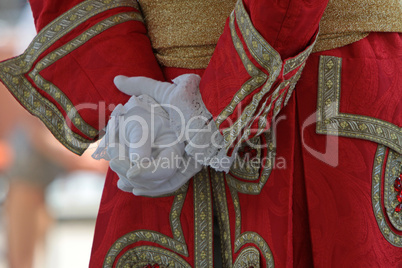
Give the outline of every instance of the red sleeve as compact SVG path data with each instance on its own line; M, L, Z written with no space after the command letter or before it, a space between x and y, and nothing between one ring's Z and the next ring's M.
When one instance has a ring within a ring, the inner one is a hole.
M24 53L20 56L0 63L0 79L19 102L30 112L41 119L57 139L70 150L78 154L82 153L90 143L97 140L106 124L112 111L117 104L126 102L129 97L115 88L113 80L116 75L137 76L144 76L159 80L164 80L162 72L154 56L137 2L129 0L62 0L33 0L31 3L38 34Z
M85 0L68 0L70 1L62 0L58 1L40 0L30 0L29 2L32 10L34 19L37 32L40 32L43 28L54 20L62 14L66 12L84 1Z
M318 32L319 23L328 1L316 0L305 1L299 0L273 1L261 0L238 0L235 9L228 20L210 63L201 80L200 89L206 107L213 115L216 123L224 137L227 150L231 150L242 142L260 134L270 127L272 119L287 102L300 75L306 60L311 51Z

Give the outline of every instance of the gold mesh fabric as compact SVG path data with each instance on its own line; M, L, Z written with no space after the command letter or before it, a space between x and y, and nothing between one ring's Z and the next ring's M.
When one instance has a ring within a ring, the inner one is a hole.
M140 4L148 30L148 33L158 61L164 66L195 69L200 68L205 68L208 64L219 38L223 31L226 19L227 19L234 7L236 0L224 0L220 1L212 0L177 0L173 1L159 0L141 0Z
M226 19L234 8L236 0L177 0L173 1L161 0L139 0L155 54L160 64L164 66L193 69L206 68L213 53L216 44L223 31ZM313 52L328 50L347 45L364 38L371 32L402 32L402 0L330 0L320 23L320 33Z
M402 32L402 0L330 0L322 18L320 24L320 33L315 47L313 52L328 50L347 45L364 38L371 32Z

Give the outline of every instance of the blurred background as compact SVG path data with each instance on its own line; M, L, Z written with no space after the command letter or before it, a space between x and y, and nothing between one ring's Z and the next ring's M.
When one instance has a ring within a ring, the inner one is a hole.
M70 267L79 268L88 266L96 216L103 186L107 163L92 160L90 150L80 158L63 148L47 130L40 121L21 108L0 82L0 268L59 268ZM0 61L22 54L36 34L32 15L26 0L0 0Z

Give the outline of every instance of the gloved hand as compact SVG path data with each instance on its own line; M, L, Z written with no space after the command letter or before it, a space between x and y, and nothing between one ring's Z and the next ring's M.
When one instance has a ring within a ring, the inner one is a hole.
M212 119L212 116L205 107L200 95L199 90L200 76L193 74L185 74L173 79L172 83L156 81L156 80L144 77L131 77L119 76L115 77L114 83L119 90L129 95L137 96L146 94L148 95L158 102L167 112L170 118L175 118L176 121L181 121L181 124L185 125L188 121L196 116L204 116L206 120Z
M223 171L228 172L236 154L227 157L223 136L219 133L212 116L203 103L199 90L200 76L193 74L184 74L172 80L173 83L161 82L145 77L131 77L119 76L115 77L114 83L119 90L129 95L137 96L145 94L156 100L168 114L171 128L176 134L178 140L186 143L185 151L189 155L196 158L197 162L203 165L208 165L219 171Z
M184 149L184 144L178 141L176 136L169 126L169 120L166 113L154 100L147 96L140 96L140 98L133 96L124 106L120 105L116 107L109 122L106 133L95 155L103 155L103 158L110 160L110 166L112 170L116 172L119 177L118 186L123 191L131 192L136 195L156 196L170 193L175 191L188 181L191 177L201 169L201 165L196 165L195 161L185 156ZM103 147L103 151L99 149Z

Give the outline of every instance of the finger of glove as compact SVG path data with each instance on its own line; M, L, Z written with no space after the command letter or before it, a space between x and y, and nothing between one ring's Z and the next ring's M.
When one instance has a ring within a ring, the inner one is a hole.
M127 179L133 180L142 185L149 185L143 187L147 188L151 188L156 187L159 183L172 177L176 172L179 167L182 155L181 151L176 148L176 145L171 147L160 151L159 155L150 161L141 161L137 167L130 168L127 172Z
M173 84L166 82L161 82L150 78L144 77L128 77L120 75L115 77L114 82L117 88L122 92L128 95L133 95L137 96L145 94L150 96L154 99L159 103L167 103L163 101L166 99L169 89Z
M149 196L153 197L163 195L170 194L174 192L184 185L188 180L187 178L183 176L178 173L177 173L173 175L171 179L165 181L160 184L159 184L157 188L150 189L146 189L134 188L132 192L133 192L134 195Z
M119 179L117 183L117 187L121 190L127 192L132 192L133 188L133 187L129 181L128 181L126 177L122 176L121 176L118 174Z
M164 149L173 147L176 149L175 150L179 151L181 155L184 153L184 147L185 149L184 143L180 141L176 134L172 131L163 131L165 132L161 132L159 136L155 138L154 145L153 143L153 148Z
M151 148L153 141L152 129L149 121L141 117L135 118L131 117L131 122L126 125L120 127L125 127L124 131L120 131L120 133L125 133L125 136L119 137L121 142L124 142L128 149L128 155L131 162L135 162L141 159L145 158L149 158L151 155Z
M130 164L129 163L128 159L124 159L122 160L117 158L113 158L109 163L110 168L117 174L119 178L118 183L118 188L122 190L127 192L131 192L133 187L133 186L126 176L127 170Z
M109 163L110 168L116 173L119 175L125 176L127 172L127 170L130 164L128 159L123 159L113 158Z

